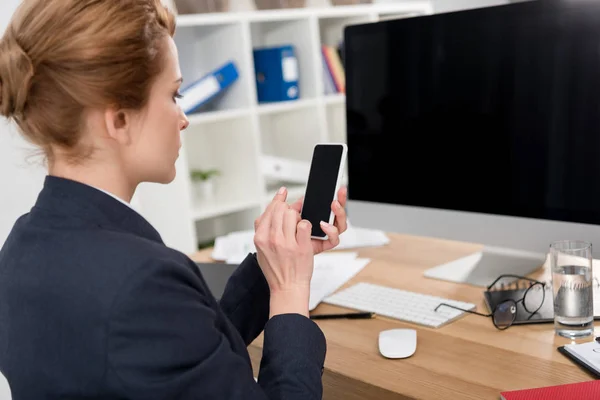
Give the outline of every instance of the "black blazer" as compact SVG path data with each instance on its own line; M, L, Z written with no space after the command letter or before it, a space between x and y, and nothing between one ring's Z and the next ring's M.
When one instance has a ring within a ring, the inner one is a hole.
M325 336L313 321L298 314L282 315L269 319L269 288L254 255L249 255L231 278L219 303L212 296L196 265L185 255L165 246L156 230L136 212L105 193L81 183L48 176L35 206L17 221L0 253L0 369L11 386L14 400L49 399L314 399L322 397L322 373L326 350ZM246 346L264 330L264 350L257 384L254 379Z

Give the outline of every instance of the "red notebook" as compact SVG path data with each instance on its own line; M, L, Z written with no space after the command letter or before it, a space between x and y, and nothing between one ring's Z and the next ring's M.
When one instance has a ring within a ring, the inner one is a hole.
M600 380L598 381L593 381L578 383L523 390L504 392L501 393L501 400L507 400L564 400L570 399L585 400L596 400L600 399Z

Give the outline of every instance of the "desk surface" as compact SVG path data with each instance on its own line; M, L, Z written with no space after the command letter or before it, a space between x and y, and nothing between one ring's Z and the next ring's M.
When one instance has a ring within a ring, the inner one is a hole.
M593 378L557 351L558 346L569 343L566 339L555 336L552 323L514 326L505 331L495 329L490 319L474 315L468 315L439 329L428 328L383 317L367 320L316 320L326 336L328 348L323 379L326 399L498 399L501 391L538 387L592 380ZM389 234L392 243L384 247L359 250L360 256L371 258L373 262L343 287L359 282L369 282L478 304L478 311L486 311L481 288L425 278L422 273L427 269L478 251L479 245L403 235ZM387 360L378 353L377 342L379 331L402 327L415 328L417 332L417 351L411 358L400 360ZM258 372L263 338L262 334L249 348L254 368ZM313 314L345 311L339 307L321 303ZM193 255L196 261L209 261L210 249Z

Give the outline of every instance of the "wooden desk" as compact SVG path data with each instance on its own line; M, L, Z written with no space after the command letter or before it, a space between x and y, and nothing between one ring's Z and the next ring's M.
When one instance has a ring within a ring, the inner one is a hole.
M369 320L330 320L316 321L326 335L328 348L323 378L325 399L357 400L362 399L498 399L501 391L586 381L593 378L557 351L557 347L570 342L554 335L553 324L513 326L505 331L496 330L490 318L468 315L439 329L432 329L382 317ZM481 288L424 278L423 272L429 268L478 251L480 246L472 244L394 234L390 234L391 243L387 247L359 250L360 256L371 258L372 262L344 287L363 281L475 303L480 311L486 311ZM411 358L400 360L387 360L378 353L377 342L379 331L401 327L417 328L417 351ZM262 334L249 348L254 368L258 372L263 338ZM321 303L314 313L340 312L345 309ZM192 257L199 261L209 261L211 251L203 251Z

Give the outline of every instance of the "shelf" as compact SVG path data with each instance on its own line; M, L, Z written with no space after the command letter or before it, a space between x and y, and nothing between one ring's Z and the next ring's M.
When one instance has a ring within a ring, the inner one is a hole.
M330 105L337 105L344 104L346 100L346 98L345 94L339 93L340 94L326 95L325 98L325 104Z
M300 100L287 101L269 104L263 104L259 105L258 109L258 113L261 115L274 114L293 111L300 110L314 106L317 102L313 99L298 99Z
M347 26L374 22L377 18L375 14L361 14L361 15L337 17L321 18L319 22L320 37L321 43L337 47L343 40L344 30Z
M314 17L321 18L342 18L377 14L381 15L413 13L428 14L433 13L433 7L430 1L423 1L411 0L398 4L384 4L380 5L374 4L346 6L312 7L292 9L269 10L242 12L209 13L203 14L191 14L181 15L177 17L177 25L181 27L188 27L204 25L213 25L237 23L241 21L258 22L284 21L302 18Z
M396 4L373 4L342 6L336 6L308 9L308 15L315 15L320 18L340 18L358 16L373 14L408 13L412 12L427 13L433 13L432 1L409 0L404 2Z
M183 88L187 87L227 63L233 62L238 71L239 78L226 89L218 94L206 104L202 106L204 112L215 112L223 110L236 110L249 108L253 101L248 89L255 85L254 75L251 69L251 62L246 51L248 46L244 38L245 33L244 26L238 23L213 26L207 25L187 27L178 30L175 39L177 45L181 71L184 81Z
M211 111L205 112L196 113L188 114L187 116L190 122L190 126L202 124L219 122L224 121L240 118L247 117L250 113L250 109L234 109L232 110Z
M195 112L187 114L191 126L181 135L182 147L176 166L178 172L175 181L168 185L149 186L140 203L168 245L186 253L194 252L197 244L234 231L252 228L254 220L275 195L276 185L262 173L262 155L268 155L298 161L310 161L316 143L346 142L346 100L344 94L325 95L321 44L336 46L343 40L345 28L350 25L371 23L390 18L403 18L416 14L425 15L433 13L432 0L400 0L383 4L367 4L351 6L329 6L329 0L309 0L307 8L255 11L252 0L230 0L231 12L177 16L177 33L174 38L177 45L179 62L185 87L227 62L233 61L238 68L239 78L234 84ZM253 52L255 48L288 45L295 46L299 76L299 96L297 100L273 103L258 103ZM215 182L214 198L207 200L189 178L192 170L217 168L221 173ZM305 183L281 182L288 187L290 204L305 193ZM351 115L352 124L360 124L361 115Z
M192 14L181 15L177 16L177 27L190 27L212 25L230 24L239 22L241 13L227 12L221 13Z
M321 59L320 55L315 51L313 37L310 33L313 26L309 19L297 18L291 20L283 21L279 20L255 22L250 22L251 40L253 49L277 47L284 45L293 45L296 61L297 59L297 69L300 78L298 82L299 99L315 98L318 95L317 90L317 82L318 78L314 67ZM294 79L293 74L292 74L290 79Z
M202 194L197 192L196 187L191 183L189 195L192 217L197 220L219 216L259 206L263 193L261 186L260 174L257 156L258 148L253 135L247 130L252 124L251 116L223 121L223 120L209 124L190 126L183 136L184 148L189 171L215 169L220 170L220 175L216 178L214 192L214 199L208 201L202 198Z
M228 202L223 202L219 201L199 203L193 210L193 217L195 221L212 218L233 213L258 207L262 207L259 201L242 199Z
M310 162L315 144L323 141L322 131L327 126L321 126L321 122L319 118L319 107L311 101L309 107L303 107L292 112L263 115L259 118L261 141L261 154L269 155L304 162Z
M328 137L331 142L340 143L347 143L346 134L346 115L345 98L342 94L339 98L335 96L330 99L326 99L327 108L326 109L326 114ZM327 100L331 100L328 103Z

